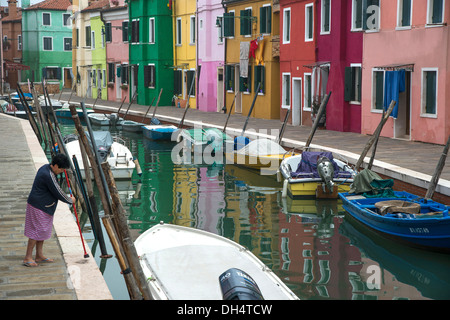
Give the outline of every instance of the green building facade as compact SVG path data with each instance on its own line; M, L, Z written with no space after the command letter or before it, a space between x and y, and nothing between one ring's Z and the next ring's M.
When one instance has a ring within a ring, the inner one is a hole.
M156 96L155 105L161 89L163 90L159 104L161 106L166 106L172 104L174 82L173 61L173 35L172 8L168 6L169 1L128 0L129 20L129 40L130 80L130 97L137 91L137 103L143 105L149 105Z
M72 31L70 18L71 14L67 9L71 4L69 0L58 0L60 1L49 0L30 6L30 0L22 0L22 25L23 47L23 64L30 66L30 70L22 71L22 79L38 82L42 81L44 77L50 81L60 81L60 87L71 87L72 81Z

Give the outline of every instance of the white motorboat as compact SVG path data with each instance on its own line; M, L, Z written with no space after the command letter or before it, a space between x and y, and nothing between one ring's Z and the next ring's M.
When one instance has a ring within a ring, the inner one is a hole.
M134 242L142 267L154 300L216 300L231 299L241 294L250 296L258 301L257 297L269 300L294 300L299 299L277 276L252 253L242 246L233 241L223 237L206 231L169 224L160 224L152 227L145 232ZM248 283L252 283L251 287L245 284L228 287L224 283L232 278L234 270L238 270L239 278Z
M131 179L132 177L133 171L136 167L132 153L125 145L124 141L118 137L112 138L110 131L94 131L93 133L97 147L99 156L102 158L101 161L106 161L109 163L111 171L115 179ZM76 155L77 160L83 179L85 179L85 172L79 144L78 136L74 135L70 135L69 139L65 138L66 149L72 161L73 155ZM86 133L88 137L89 138L88 132ZM91 176L93 178L92 173Z
M108 126L118 124L122 121L123 121L123 118L119 118L118 119L117 114L106 114L93 112L93 113L88 114L89 119L92 125L103 126Z

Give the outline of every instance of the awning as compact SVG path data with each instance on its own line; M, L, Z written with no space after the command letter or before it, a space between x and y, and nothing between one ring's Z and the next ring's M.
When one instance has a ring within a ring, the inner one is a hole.
M374 67L381 70L390 71L394 71L403 70L403 69L407 71L414 71L414 64L412 63L408 63L410 64L395 64L380 66L379 66Z
M329 61L319 61L311 64L304 65L303 67L313 69L317 67L322 68L328 67L330 63Z
M29 70L30 68L30 67L19 63L8 61L4 61L5 66L6 70L10 71L21 70Z

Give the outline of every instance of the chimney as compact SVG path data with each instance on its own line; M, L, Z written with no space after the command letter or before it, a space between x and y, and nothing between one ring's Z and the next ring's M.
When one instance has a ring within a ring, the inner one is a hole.
M17 0L8 0L8 6L9 16L12 17L16 17L18 12L17 5Z

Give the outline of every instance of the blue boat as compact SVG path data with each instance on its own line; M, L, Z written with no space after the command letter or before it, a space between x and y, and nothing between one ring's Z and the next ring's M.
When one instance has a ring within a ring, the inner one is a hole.
M425 199L413 194L403 191L391 191L389 196L378 196L371 194L339 193L339 197L342 199L344 208L350 215L363 224L380 233L386 236L416 247L429 249L437 251L450 252L450 218L448 213L449 207L445 205L429 199Z
M167 141L171 141L173 132L177 131L179 129L175 126L171 125L147 125L142 127L143 134L145 138L153 140Z

